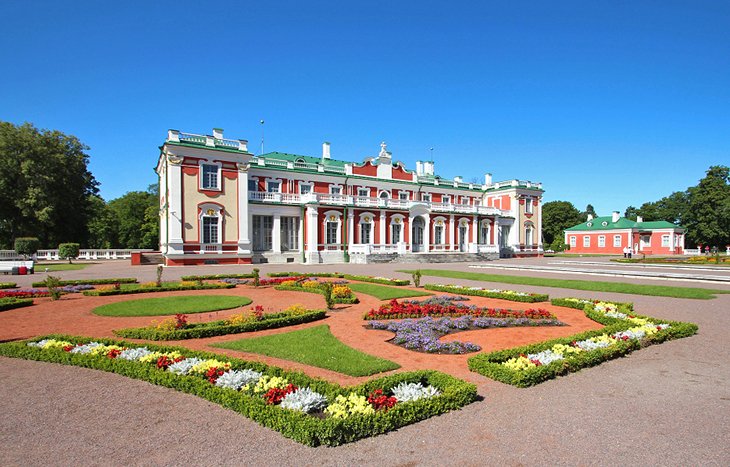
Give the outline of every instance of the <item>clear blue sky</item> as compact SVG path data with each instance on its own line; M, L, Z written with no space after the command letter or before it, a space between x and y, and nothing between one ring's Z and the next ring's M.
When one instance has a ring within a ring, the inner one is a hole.
M5 0L1 6L0 119L73 133L90 147L91 167L107 200L156 182L154 167L168 128L208 135L213 127L224 127L226 137L248 139L254 152L260 151L261 119L265 119L266 149L319 156L322 141L331 141L333 157L355 161L376 154L383 139L395 158L412 167L433 149L437 173L448 178L461 174L467 181L493 172L495 181L517 178L544 182L545 200L569 200L581 210L590 202L601 215L656 199L695 184L711 164L730 164L730 1L662 0L615 2L557 1L471 2L319 1L199 2L106 2Z

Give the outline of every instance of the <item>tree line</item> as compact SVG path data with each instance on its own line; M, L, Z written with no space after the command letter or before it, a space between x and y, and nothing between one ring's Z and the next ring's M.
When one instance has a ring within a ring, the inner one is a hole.
M88 169L89 160L88 149L78 138L55 130L40 130L31 124L15 125L8 122L0 122L0 223L0 249L12 249L16 238L37 237L41 248L57 248L60 244L70 242L80 243L81 248L146 248L157 249L159 245L159 199L156 184L144 191L133 191L107 202L99 196L99 183Z
M690 249L700 245L715 246L722 249L730 243L730 169L726 166L711 166L698 184L683 191L675 192L656 201L645 202L638 208L631 206L627 207L623 216L634 221L640 216L645 221L666 221L683 226L686 230L685 246ZM552 201L544 204L542 209L543 217L543 239L545 247L559 252L565 249L563 230L586 221L589 213L597 217L590 203L582 213L569 201Z

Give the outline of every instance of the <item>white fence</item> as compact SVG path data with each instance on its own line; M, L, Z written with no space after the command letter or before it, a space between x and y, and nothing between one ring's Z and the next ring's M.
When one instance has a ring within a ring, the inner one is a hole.
M149 249L80 249L79 256L75 259L82 260L105 260L130 259L133 252L152 252L155 250ZM35 261L56 261L61 260L58 254L58 249L51 249L47 250L40 250L34 255ZM24 259L13 250L0 250L0 260L17 260Z

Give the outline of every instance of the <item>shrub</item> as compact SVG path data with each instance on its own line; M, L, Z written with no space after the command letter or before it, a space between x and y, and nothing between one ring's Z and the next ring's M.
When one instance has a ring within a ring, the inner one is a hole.
M59 284L60 286L75 285L95 285L110 284L133 283L137 282L137 278L105 278L101 279L94 279L72 280L61 280ZM41 281L39 282L33 282L32 285L34 287L41 287L45 286L45 281Z
M34 237L20 237L15 239L14 244L14 249L18 254L23 256L27 258L31 256L37 252L40 247L40 242L38 238Z
M422 274L419 268L418 270L413 271L412 276L413 282L416 288L420 287L420 283L422 275Z
M307 281L302 283L302 287L306 289L321 289L321 283L317 282L318 281L310 280L312 281Z
M80 245L77 243L61 243L58 248L58 254L61 259L68 259L70 263L79 256L80 250Z
M208 280L231 279L245 279L252 278L255 276L251 273L246 274L221 274L199 275L194 275L182 276L180 280L189 281Z
M260 283L260 271L258 268L254 268L252 272L253 274L253 283L254 287L258 287Z
M326 303L327 309L333 309L335 304L335 298L333 294L333 290L334 288L332 284L328 282L323 282L320 287Z
M45 281L45 285L52 300L58 300L60 297L62 292L59 288L61 282L59 277L48 275Z
M0 282L0 289L6 289L15 288L17 287L17 283L11 282Z

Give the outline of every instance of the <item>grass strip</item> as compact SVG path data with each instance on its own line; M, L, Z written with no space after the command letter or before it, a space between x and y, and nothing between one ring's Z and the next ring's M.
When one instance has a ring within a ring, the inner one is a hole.
M120 289L100 290L88 290L83 292L83 295L90 296L106 296L119 295L136 294L160 292L169 292L195 290L203 290L224 289L235 288L237 284L211 283L199 285L182 285L178 283L163 283L162 287L150 286L144 286L140 284L123 284Z
M422 275L428 276L491 282L538 286L590 291L618 293L692 299L711 299L716 298L716 294L728 294L730 290L653 285L635 284L619 282L590 281L541 278L537 277L504 275L433 269L420 269ZM411 273L410 269L398 272Z
M52 264L36 264L34 268L36 272L52 272L63 271L82 270L91 265L97 263L54 263Z
M426 296L432 295L434 294L424 291L417 291L395 287L366 283L351 283L347 285L354 291L375 297L381 300L386 300L404 298Z
M146 316L155 316L181 314L192 314L229 309L247 305L252 302L251 298L236 296L197 295L195 296L178 296L131 300L103 305L93 309L92 313L102 316L121 317Z
M351 376L367 376L399 368L401 366L389 360L369 355L345 345L333 336L328 325L321 325L301 330L223 343L212 345L216 347L260 354L280 358L334 371Z

